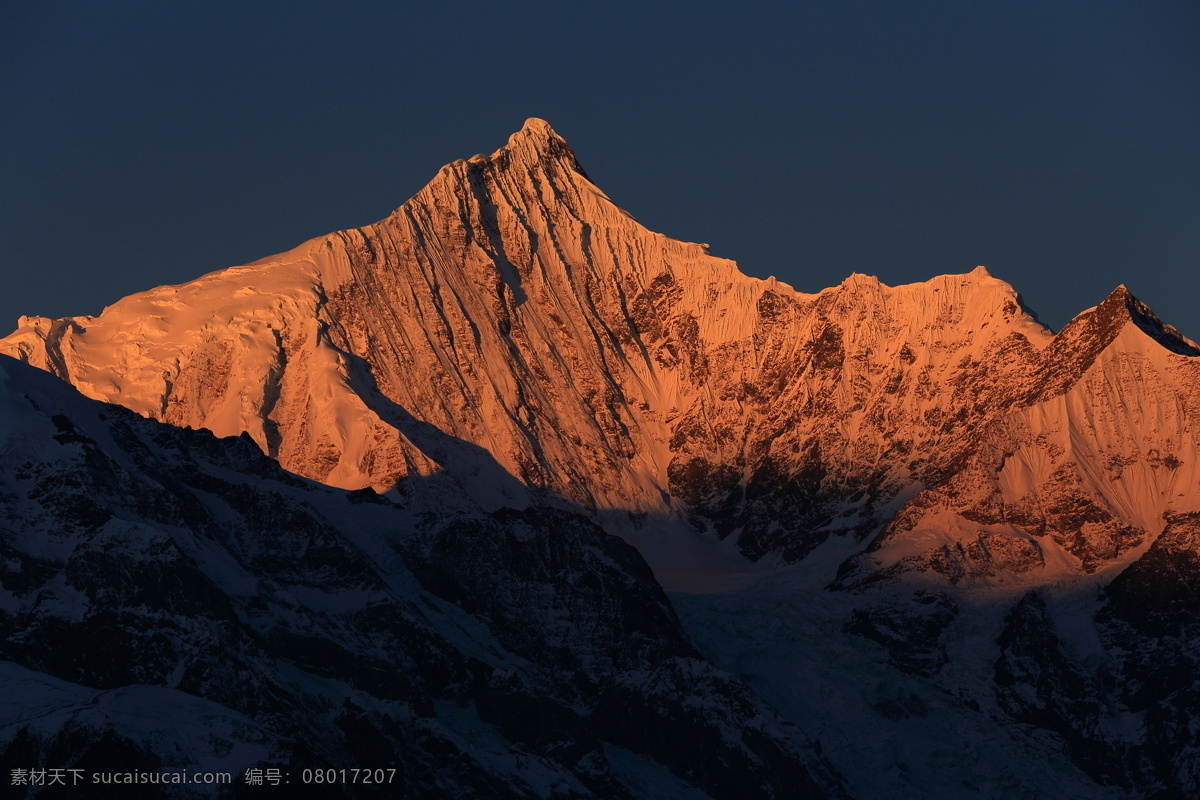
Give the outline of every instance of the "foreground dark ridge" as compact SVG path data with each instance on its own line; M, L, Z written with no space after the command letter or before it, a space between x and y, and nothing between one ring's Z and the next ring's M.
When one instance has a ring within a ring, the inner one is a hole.
M361 786L320 787L346 796L429 797L647 797L646 782L718 798L840 796L838 782L798 731L765 706L737 679L712 667L687 639L662 591L635 550L576 515L545 509L425 517L411 513L368 490L350 493L321 487L282 471L248 440L173 428L85 398L46 374L0 356L0 483L4 525L0 532L0 578L7 598L0 610L0 680L6 698L0 718L0 764L9 769L72 767L96 771L244 770L255 765L300 769L380 767L395 770L392 782L373 794Z

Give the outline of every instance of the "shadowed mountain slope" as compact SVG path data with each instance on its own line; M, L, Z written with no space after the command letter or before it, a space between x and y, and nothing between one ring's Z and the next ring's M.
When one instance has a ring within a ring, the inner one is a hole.
M798 730L756 699L741 681L716 669L691 645L666 597L635 550L579 516L546 508L421 516L367 491L349 492L323 487L284 472L249 440L175 428L82 397L58 379L0 356L0 686L0 763L8 768L86 768L99 771L222 770L238 774L253 766L300 768L394 769L389 785L319 787L346 796L429 797L650 797L647 781L679 796L714 797L821 797L841 795L838 781Z

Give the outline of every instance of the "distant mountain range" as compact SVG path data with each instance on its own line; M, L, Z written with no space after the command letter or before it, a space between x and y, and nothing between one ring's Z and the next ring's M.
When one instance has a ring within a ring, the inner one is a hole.
M1200 793L1200 452L1200 348L1121 287L1054 335L986 268L894 288L859 273L815 295L740 274L735 263L645 229L593 185L568 146L544 121L530 120L499 151L446 165L424 189L378 224L322 236L278 256L124 298L96 317L22 318L0 352L57 376L105 407L14 361L4 361L3 577L0 636L6 681L27 698L0 716L0 761L92 758L105 747L138 762L356 766L364 751L399 767L407 797L1189 797Z

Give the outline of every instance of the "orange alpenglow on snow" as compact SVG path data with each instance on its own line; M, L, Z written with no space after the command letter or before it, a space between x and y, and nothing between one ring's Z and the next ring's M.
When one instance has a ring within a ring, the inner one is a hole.
M832 538L854 544L884 525L880 539L839 578L845 585L911 569L935 572L953 581L1042 580L1050 573L1084 574L1128 562L1163 529L1165 515L1199 511L1200 368L1194 344L1158 320L1123 288L1054 335L1024 308L1016 291L983 268L893 288L860 273L814 295L742 274L735 263L644 228L588 179L569 146L543 120L531 119L496 152L447 164L411 199L376 224L317 237L283 254L124 298L96 317L24 318L0 349L66 379L85 394L172 424L207 428L222 436L246 434L290 471L337 487L403 491L406 477L447 475L485 509L547 501L588 511L615 532L637 537L642 515L699 529L756 561L797 562ZM1057 497L1092 505L1089 524L1041 538ZM930 553L949 545L961 556L948 568L930 561Z

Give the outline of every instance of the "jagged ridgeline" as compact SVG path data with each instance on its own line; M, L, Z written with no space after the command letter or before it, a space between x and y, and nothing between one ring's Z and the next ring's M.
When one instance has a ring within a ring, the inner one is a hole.
M242 437L293 474L375 501L353 507L413 518L382 537L425 592L485 625L500 625L496 597L518 620L499 646L587 689L525 687L532 729L505 729L490 697L421 682L440 721L458 733L436 702L472 708L499 753L530 746L598 797L618 783L635 796L654 796L648 763L715 797L749 774L766 796L843 791L835 773L798 732L763 734L763 752L711 719L703 756L652 743L680 734L678 711L640 683L669 655L704 665L639 556L599 531L636 541L668 588L736 593L675 598L691 634L718 665L740 674L819 742L854 796L1184 797L1200 794L1196 599L1200 594L1200 349L1121 287L1055 334L1037 321L1013 288L981 268L894 288L859 273L814 295L741 274L735 263L645 229L591 182L566 143L544 122L532 119L497 152L446 165L418 194L377 224L321 236L280 255L125 298L95 317L23 318L0 351L56 375L89 397L118 404L161 423ZM18 632L44 591L87 592L66 569L83 539L44 551L25 543L44 535L40 514L79 512L89 537L110 529L109 511L144 490L71 478L57 494L15 476L14 502L13 555L36 580L16 577L6 658L69 682L65 694L143 683L179 688L162 674L82 673L43 659ZM639 650L625 666L593 672L596 641L571 634L615 603L625 612L591 631L610 646L653 617L667 651ZM740 681L698 690L674 672L661 696L758 708ZM255 580L342 590L319 559L278 576L252 563ZM235 508L232 536L218 519L202 534L236 548L265 519ZM554 635L527 621L552 608L571 622ZM109 589L89 601L115 615L133 600ZM614 581L571 601L592 568ZM651 714L631 728L607 715L618 708ZM263 651L293 664L290 633ZM163 489L186 505L193 488L181 478ZM730 771L692 773L696 758L715 759ZM320 506L324 520L363 552L374 552L347 532ZM87 445L39 423L56 446ZM884 742L869 759L855 743L866 736ZM124 573L141 575L148 555L139 549ZM436 647L466 659L455 635ZM205 551L172 539L199 566ZM472 572L475 564L500 565L492 579ZM436 640L449 617L427 618ZM541 748L563 729L563 751ZM523 575L532 550L543 573ZM231 626L261 611L229 612Z
M540 488L581 508L679 517L736 540L746 556L798 560L832 533L870 534L917 488L934 486L956 470L991 424L1077 387L1131 321L1147 341L1118 341L1119 350L1163 350L1185 362L1192 346L1142 311L1130 316L1124 290L1055 338L1024 309L1014 289L982 270L894 288L859 274L815 296L741 274L734 263L643 228L589 181L569 147L544 121L531 120L496 153L450 164L410 200L378 224L318 237L282 255L125 298L94 318L25 318L0 350L59 375L87 394L172 424L207 428L220 435L248 434L286 469L333 486L387 491L407 478L446 471L487 507L525 503L526 487ZM1192 438L1166 433L1160 458L1194 445ZM1122 383L1123 394L1147 388Z

